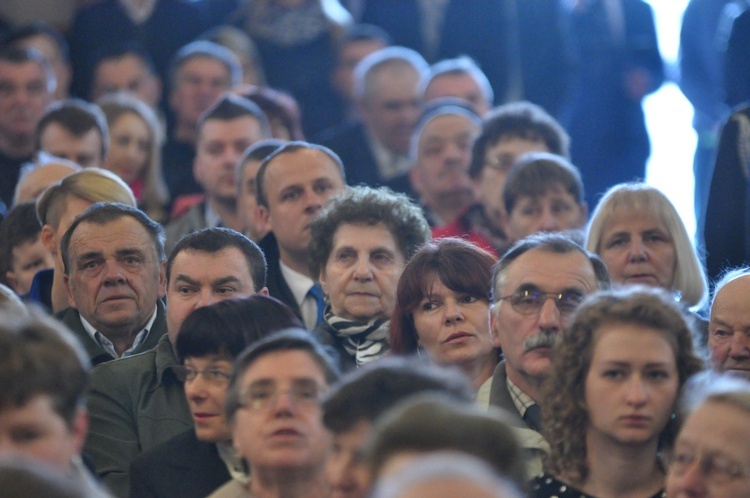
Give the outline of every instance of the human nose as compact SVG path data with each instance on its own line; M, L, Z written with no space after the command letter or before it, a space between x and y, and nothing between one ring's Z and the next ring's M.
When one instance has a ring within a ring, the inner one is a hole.
M553 296L548 295L541 307L539 311L538 320L539 328L547 330L557 331L561 331L561 313Z
M197 375L195 378L185 381L184 385L185 393L187 398L193 400L197 400L204 399L206 395L206 382L203 375Z
M463 321L463 311L459 303L452 299L447 299L444 304L444 315L446 324Z
M647 253L645 244L643 242L639 237L635 237L630 243L628 249L628 256L630 261L644 261L647 257Z
M557 217L548 206L542 209L542 213L539 222L539 232L552 232L559 229L560 225L557 221Z
M648 391L642 378L634 375L630 380L627 387L627 402L634 406L641 406L646 403L648 396Z
M750 358L750 338L746 332L737 331L732 335L729 352L729 356L734 359L741 359Z
M357 261L354 267L354 275L355 279L360 280L366 280L372 278L372 268L368 258L360 257Z
M108 260L104 262L105 270L105 283L121 283L125 281L125 278L119 263L113 260Z
M674 480L675 486L668 486L668 489L676 489L679 493L675 496L699 497L703 497L707 496L707 490L705 482L705 476L701 468L699 458L692 462L678 475L671 469L668 481Z
M306 210L310 212L315 212L321 209L327 198L325 194L318 193L311 189L305 191Z

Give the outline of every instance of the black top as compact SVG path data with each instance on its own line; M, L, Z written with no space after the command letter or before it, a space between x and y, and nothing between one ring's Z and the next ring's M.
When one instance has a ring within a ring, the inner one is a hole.
M535 478L532 482L531 487L532 490L530 496L537 498L597 498L596 496L587 494L555 478L548 474L544 474ZM666 498L666 491L661 490L649 498Z

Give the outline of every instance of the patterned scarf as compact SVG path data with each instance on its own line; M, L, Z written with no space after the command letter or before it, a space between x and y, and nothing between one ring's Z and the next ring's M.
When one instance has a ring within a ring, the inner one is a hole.
M379 318L365 323L352 321L336 316L332 312L330 305L325 307L324 322L333 333L340 339L346 352L355 359L357 367L367 364L383 356L388 350L389 326L390 322L388 318Z

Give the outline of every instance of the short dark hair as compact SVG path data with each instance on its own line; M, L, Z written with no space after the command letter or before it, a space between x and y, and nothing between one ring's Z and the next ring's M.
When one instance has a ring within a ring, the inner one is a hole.
M286 143L264 159L256 176L257 201L259 206L263 206L268 208L268 200L264 185L264 178L270 163L276 158L281 155L296 152L302 150L315 150L320 152L327 156L338 168L344 183L346 182L346 178L342 161L337 154L327 147L317 144L310 143L302 141L292 141Z
M309 332L302 328L292 328L277 332L256 342L248 347L235 362L227 393L226 404L226 415L230 425L233 424L235 414L241 405L240 396L241 380L245 372L255 361L269 353L292 351L301 351L307 353L319 367L329 385L333 384L339 377L340 371L332 351L318 342Z
M187 316L180 329L175 346L177 354L182 363L188 357L203 357L216 354L233 360L249 345L275 331L293 327L304 327L301 321L288 306L272 297L260 295L252 295L242 298L220 301L208 306L197 308Z
M151 238L154 245L157 261L161 262L165 260L164 247L165 235L163 227L158 223L152 220L140 210L131 206L119 203L109 203L99 202L92 205L81 214L76 217L61 239L60 245L65 274L69 276L71 267L69 249L73 234L79 225L83 223L91 223L97 225L103 225L127 216L133 218L144 228Z
M606 290L610 288L611 280L606 266L598 256L585 250L582 246L569 237L562 233L557 232L551 233L543 232L530 235L518 242L505 252L495 265L492 272L492 299L496 304L502 296L502 289L508 269L515 260L525 253L532 250L539 250L552 253L563 254L578 252L588 258L592 265L600 290Z
M53 67L49 61L37 49L31 48L6 47L0 49L0 62L4 62L16 65L20 65L30 62L38 64L42 70L45 76L47 87L47 92L51 94L55 90L57 82Z
M3 387L0 391L0 410L23 406L37 395L48 395L52 400L54 409L71 428L77 411L84 403L84 396L88 385L90 364L88 357L80 344L61 322L33 311L29 315L6 311L0 311L0 382Z
M549 152L567 158L569 154L569 138L563 127L549 114L542 107L525 101L503 104L490 112L484 119L482 130L474 142L469 167L469 173L472 178L478 178L485 166L485 156L487 149L491 147L504 138L519 138L531 140L540 140L544 142Z
M152 75L156 76L157 74L153 60L151 56L139 43L133 41L121 42L123 43L108 44L94 51L91 57L91 63L92 73L95 73L96 69L103 63L108 61L121 59L127 56L133 56L140 60L143 65Z
M539 197L555 187L561 187L567 192L572 195L577 204L584 202L584 189L580 174L577 168L563 157L555 154L540 152L526 154L520 157L512 167L507 175L503 191L503 198L506 211L509 216L519 199L523 197Z
M385 187L375 188L364 186L357 186L348 189L330 199L311 224L311 236L308 250L312 275L317 276L325 265L333 248L334 235L340 226L347 224L372 226L383 223L391 234L405 260L409 260L420 246L431 240L431 231L421 208L402 193L396 193Z
M189 43L180 48L170 63L169 72L169 84L172 89L176 83L176 79L177 73L185 63L194 58L207 58L215 60L219 62L225 66L230 77L229 86L237 86L241 81L242 69L239 60L232 51L225 47L216 43L205 40L197 40Z
M471 403L473 398L473 391L466 377L452 368L440 368L415 359L399 357L386 357L363 368L352 371L340 379L327 395L322 404L324 425L336 435L349 431L360 421L374 422L384 413L400 402L412 395L426 392L439 393L458 402Z
M208 109L200 116L197 124L198 134L200 135L204 125L208 120L229 121L245 117L250 117L255 119L260 123L263 133L266 137L270 137L270 127L267 117L260 108L255 103L248 99L229 93L225 93Z
M242 192L244 187L242 184L242 176L248 163L252 161L257 161L261 162L271 154L286 143L282 140L272 138L265 139L255 143L247 148L238 162L235 172L238 192Z
M37 125L34 140L35 150L41 150L41 137L47 126L53 123L60 125L76 137L80 138L91 130L95 130L99 133L101 140L101 146L100 151L102 158L106 157L108 148L109 136L108 127L105 115L97 105L77 98L73 98L56 102L48 107Z
M68 44L61 32L46 22L42 21L34 21L28 24L19 26L13 29L2 38L0 45L5 46L18 46L19 43L29 38L42 35L51 39L56 47L62 60L67 63L70 61Z
M42 226L36 215L36 205L35 201L29 201L14 206L7 214L0 224L0 283L5 283L6 277L6 272L12 268L13 264L13 249L23 244L35 241L40 235Z
M362 23L349 25L337 40L339 50L348 44L363 41L374 41L381 42L384 46L388 46L392 44L392 39L388 33L378 26L372 24Z
M392 315L390 335L391 351L396 354L412 354L418 351L418 336L413 317L413 311L429 293L434 282L438 280L451 290L467 294L490 303L491 289L491 275L495 258L488 252L465 240L457 238L444 238L426 244L419 249L406 266L398 283L395 308Z
M304 140L304 134L302 130L300 110L297 102L292 95L281 90L265 87L261 87L253 86L246 92L241 93L243 97L253 102L264 112L270 123L281 123L288 132L291 140Z
M260 291L266 284L267 263L262 250L253 242L242 234L232 229L220 227L208 227L188 234L181 238L172 250L167 260L166 271L167 283L170 282L172 266L177 255L185 251L195 251L214 254L231 247L238 249L244 256L253 281L255 292Z

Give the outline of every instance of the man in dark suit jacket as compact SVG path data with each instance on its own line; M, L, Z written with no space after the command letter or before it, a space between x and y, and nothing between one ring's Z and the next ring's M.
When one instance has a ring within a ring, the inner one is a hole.
M538 475L542 470L542 459L549 447L539 432L541 387L551 368L551 350L558 336L571 324L571 311L562 303L579 302L585 296L608 286L609 278L606 268L599 258L589 254L579 245L562 234L547 233L527 237L506 252L493 272L493 288L494 302L491 315L491 330L497 345L501 347L505 357L480 392L489 390L489 403L507 410L511 415L519 440L526 451L530 475Z
M361 118L358 122L344 124L321 134L316 141L336 152L343 162L349 184L354 185L362 183L373 187L387 185L389 181L407 172L412 163L409 153L411 137L421 112L420 97L420 83L428 68L423 58L415 51L402 47L387 47L369 55L358 64L355 70L355 84L354 95ZM407 194L408 182L390 185Z
M344 189L346 184L343 166L337 155L328 148L305 142L289 142L267 157L263 162L256 176L257 200L261 215L273 231L260 242L268 261L268 292L295 310L308 328L312 330L317 325L319 301L312 295L315 277L309 267L307 246L310 238L309 224L328 198Z
M71 307L57 314L74 332L85 347L94 364L151 349L166 331L164 307L160 300L164 296L166 279L164 265L164 232L162 227L136 208L122 204L108 204L100 203L90 207L74 221L61 240L61 252L64 265L64 280L69 292Z

